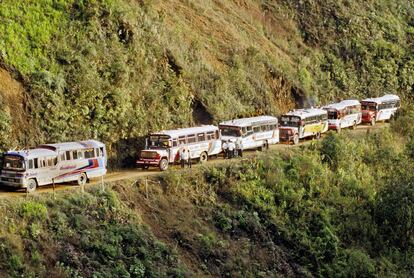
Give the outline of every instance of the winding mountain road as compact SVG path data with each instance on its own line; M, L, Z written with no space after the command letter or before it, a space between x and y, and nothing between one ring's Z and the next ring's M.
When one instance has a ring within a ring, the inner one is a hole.
M104 183L110 183L123 180L144 179L142 178L160 175L162 172L157 169L159 168L150 168L149 170L133 169L116 170L108 173L103 179ZM66 183L56 185L54 189L52 185L39 187L35 192L27 195L35 195L40 194L66 191L71 190L83 190L79 186L72 184ZM374 127L366 125L360 125L354 130L344 130L341 132L349 132L352 136L359 137L363 136L368 132L376 132L388 126L388 123L378 123ZM0 199L2 198L19 197L26 196L25 190L11 191L11 189L0 186ZM301 141L298 145L280 144L270 146L270 150L286 149L306 145L311 143L313 139L311 139ZM211 165L220 164L228 161L221 158L213 159L210 159L206 164ZM84 186L86 187L94 185L96 186L102 184L102 179L93 180ZM253 157L257 155L257 151L245 151L245 157ZM180 170L179 166L169 166L176 171ZM198 164L193 166L198 167Z

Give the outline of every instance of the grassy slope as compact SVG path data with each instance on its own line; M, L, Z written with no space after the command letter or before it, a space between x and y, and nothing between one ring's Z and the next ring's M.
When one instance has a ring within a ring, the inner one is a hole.
M1 31L0 50L2 62L24 86L23 97L14 100L21 103L30 128L21 128L22 124L10 112L13 100L4 96L11 94L5 89L0 89L0 130L13 130L13 136L1 139L0 146L32 145L42 142L70 140L93 137L105 141L123 161L126 154L134 157L135 139L151 130L191 125L197 122L216 122L228 118L266 113L277 114L293 107L295 102L306 102L309 95L313 102L323 102L342 97L359 97L391 91L407 98L411 98L413 82L412 61L413 25L412 2L403 0L391 5L387 1L363 2L290 1L181 1L149 1L113 0L86 1L74 0L7 1L0 3Z
M411 170L414 165L414 140L409 135L401 137L399 127L412 119L412 115L399 118L399 124L380 134L368 134L362 138L331 134L321 142L302 148L267 153L256 158L213 168L168 173L146 188L143 183L128 181L116 183L103 194L98 187L86 193L59 194L55 199L50 195L1 202L0 211L3 216L0 220L0 273L15 276L32 273L42 277L52 273L58 277L90 276L94 274L104 277L116 275L126 277L194 276L263 277L279 276L370 277L376 276L393 277L408 277L414 270L413 259L413 221L411 214L414 208L413 174Z

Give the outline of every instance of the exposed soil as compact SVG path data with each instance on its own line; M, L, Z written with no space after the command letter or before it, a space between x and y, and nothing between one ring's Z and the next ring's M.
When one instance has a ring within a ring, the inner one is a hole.
M12 138L20 138L25 133L23 132L28 126L28 119L24 108L25 102L24 98L25 94L25 90L22 84L13 77L10 72L0 67L0 104L2 101L12 116L12 126L13 128L12 133Z

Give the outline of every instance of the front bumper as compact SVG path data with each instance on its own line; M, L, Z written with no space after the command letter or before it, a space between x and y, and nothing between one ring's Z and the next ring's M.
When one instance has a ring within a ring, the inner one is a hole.
M0 179L0 184L6 186L16 188L25 188L27 187L26 180L21 178L14 178L1 176Z
M280 134L279 140L282 142L287 142L292 141L294 136L286 134Z
M141 159L140 159L136 161L137 166L158 166L160 162L160 160Z

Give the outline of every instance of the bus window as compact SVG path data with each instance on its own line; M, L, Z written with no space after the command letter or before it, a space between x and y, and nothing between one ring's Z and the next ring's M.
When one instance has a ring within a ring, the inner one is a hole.
M60 161L65 161L66 160L66 156L65 153L61 153L60 156Z
M258 126L254 127L253 128L253 132L256 133L260 132L261 128Z
M252 135L253 133L253 128L250 126L248 126L247 129L246 136Z
M38 159L39 158L34 158L33 160L34 164L34 168L36 169L39 168Z
M173 147L177 147L178 146L178 142L177 139L173 139L172 141L172 145Z
M28 164L29 168L30 169L34 169L34 164L32 159L30 159Z
M77 151L72 151L72 158L73 160L78 159L78 155Z
M104 151L104 147L100 147L100 156L103 157L104 157L105 153Z
M79 150L78 149L77 154L78 159L84 159L85 157L84 158L84 154L83 150Z
M206 138L205 133L199 133L198 136L198 142L202 142L206 140Z
M207 132L207 140L214 140L215 138L215 132Z
M53 163L52 166L56 166L58 162L58 160L57 156L55 157L53 157L52 160Z
M92 158L95 157L94 149L92 148L90 149L88 149L84 150L84 154L86 159Z
M190 134L192 135L188 135L187 138L187 142L190 143L195 143L196 142L196 138L195 134Z
M187 144L186 143L186 141L185 136L180 136L178 139L179 145Z

